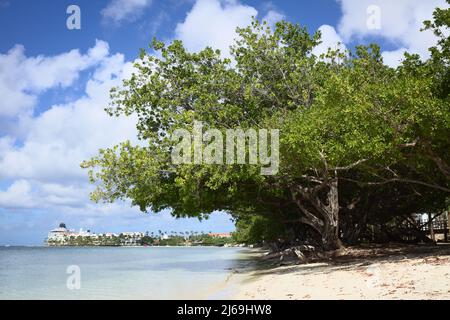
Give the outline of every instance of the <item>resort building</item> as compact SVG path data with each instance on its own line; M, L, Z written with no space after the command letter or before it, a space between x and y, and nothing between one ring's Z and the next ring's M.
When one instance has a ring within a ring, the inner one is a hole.
M193 232L173 232L169 234L161 231L156 237L153 232L150 237L148 233L138 232L122 232L118 234L114 233L101 233L97 234L88 230L81 229L77 232L70 230L66 227L65 223L61 223L59 227L50 231L46 240L46 244L50 246L131 246L164 245L182 245L186 246L195 245L213 245L222 246L229 242L232 237L230 233L210 233L206 235L209 237L204 237L206 234L197 235Z
M215 238L231 238L231 234L229 233L209 233L208 235Z
M141 245L142 239L145 235L143 232L124 232L119 234L111 233L105 233L97 234L90 231L81 229L77 232L70 230L66 227L65 223L61 223L58 228L51 230L48 234L46 241L47 244L52 246L69 245L113 245L132 246Z
M54 241L61 242L65 241L66 237L70 236L72 233L71 231L67 229L65 224L64 223L60 223L59 227L52 230L48 233L47 243L49 241Z
M131 246L141 245L140 244L143 237L144 237L144 233L140 232L124 232L119 235L122 239L122 245Z

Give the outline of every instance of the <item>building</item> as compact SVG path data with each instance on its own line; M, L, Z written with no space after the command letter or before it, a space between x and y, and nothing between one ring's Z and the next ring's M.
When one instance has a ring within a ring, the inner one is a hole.
M232 238L231 233L208 233L209 236L216 238Z
M450 212L443 212L445 213L437 214L428 213L426 214L417 214L415 217L416 222L419 226L421 230L426 232L429 236L431 240L436 241L443 241L447 242L448 240L449 226L449 222Z
M94 246L101 245L115 245L113 246L121 245L130 246L141 245L141 241L145 234L141 232L124 232L119 234L111 233L103 233L97 234L88 230L81 229L77 232L70 230L66 227L65 223L61 223L58 228L53 229L48 234L46 241L48 245L62 246L81 245L90 245Z
M121 241L123 246L124 245L133 246L140 245L142 238L144 237L144 233L140 232L124 232L119 235L122 239Z
M48 233L47 242L53 242L51 241L60 242L64 242L68 236L69 236L73 233L71 231L67 229L66 225L64 223L60 223L59 227L52 230Z

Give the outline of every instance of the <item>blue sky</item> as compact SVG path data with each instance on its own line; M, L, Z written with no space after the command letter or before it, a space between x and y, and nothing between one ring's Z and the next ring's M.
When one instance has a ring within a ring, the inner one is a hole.
M80 0L0 0L0 244L41 244L48 230L63 221L72 228L88 228L95 231L183 231L187 230L224 232L233 230L233 225L228 216L220 213L201 223L194 219L175 220L167 213L145 215L125 202L106 205L97 205L89 201L88 195L92 188L87 181L86 173L79 168L79 162L95 154L98 148L111 146L127 139L136 141L135 122L133 118L111 119L102 111L108 102L109 87L118 85L132 73L132 61L136 58L140 48L145 48L154 36L166 42L182 38L189 50L197 50L209 45L220 49L226 55L236 27L248 25L253 15L272 24L281 19L306 25L311 32L321 29L324 43L313 52L319 54L329 47L352 48L355 44L376 41L381 45L385 63L395 67L400 62L404 51L416 52L425 59L428 55L427 48L436 41L431 34L419 32L422 20L431 18L433 8L446 6L444 0L325 0L305 1L211 0L100 0L96 1ZM78 5L81 11L81 30L70 30L66 27L67 7L72 4Z

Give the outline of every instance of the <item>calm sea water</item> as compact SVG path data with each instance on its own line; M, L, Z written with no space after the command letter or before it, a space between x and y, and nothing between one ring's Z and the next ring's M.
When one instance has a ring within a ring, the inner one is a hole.
M0 247L0 299L197 299L220 298L220 291L234 268L239 268L249 264L243 249L233 248L189 247L184 248L172 247L74 247ZM67 285L68 276L67 268L73 265L78 266L80 271L80 289L69 289Z

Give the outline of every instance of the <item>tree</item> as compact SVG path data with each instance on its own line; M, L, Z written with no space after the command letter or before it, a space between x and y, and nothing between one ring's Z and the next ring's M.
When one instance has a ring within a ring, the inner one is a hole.
M252 244L275 243L279 238L284 236L285 229L279 220L273 219L269 219L268 217L256 215L245 215L237 218L236 225L236 231L232 233L232 237L234 241L238 243Z
M339 214L342 208L350 206L355 200L354 193L364 195L370 187L388 188L402 183L408 191L417 187L432 188L441 195L450 191L446 176L449 124L448 100L441 89L437 89L429 68L444 68L444 62L421 63L415 56L409 55L401 67L393 69L383 64L379 48L375 45L357 47L355 52L330 51L321 57L312 55L312 49L320 43L320 32L311 36L304 27L280 21L273 31L265 24L255 20L250 27L236 30L239 36L231 50L233 60L222 58L219 51L207 48L197 53L189 53L177 39L168 46L154 39L151 47L158 55L142 51L133 76L124 82L124 87L111 90L112 103L107 110L111 116L137 115L139 138L145 142L145 146L132 146L128 141L114 148L100 150L100 154L82 165L90 170L91 182L100 182L92 195L93 200L113 201L128 198L143 211L158 212L169 208L175 217L195 216L201 219L218 210L228 211L236 217L255 215L287 225L305 224L317 234L324 250L332 250L341 247ZM192 131L195 121L202 121L204 128L214 128L224 133L230 128L280 129L280 169L276 175L260 175L261 165L217 164L174 164L169 157L177 142L171 138L177 128ZM436 52L433 59L442 60Z

